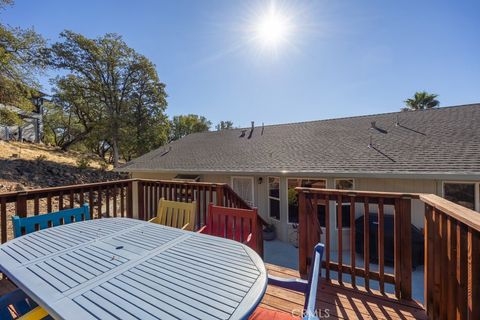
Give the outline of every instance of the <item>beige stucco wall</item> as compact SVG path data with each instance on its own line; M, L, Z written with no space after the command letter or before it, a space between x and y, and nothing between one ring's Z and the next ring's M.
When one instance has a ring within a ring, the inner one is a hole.
M280 176L280 221L268 217L268 176L254 176L254 202L261 216L272 223L276 226L277 238L286 242L295 242L296 236L296 230L294 225L287 222L288 220L287 182L288 176ZM443 181L439 180L415 179L391 179L369 178L354 178L355 190L394 192L417 193L431 193L442 196L442 185ZM418 227L423 229L424 219L424 204L418 200L412 200L412 223ZM335 213L334 202L330 203L331 222L330 229L332 250L336 249L338 236L335 221ZM231 184L231 175L224 175L211 174L207 175L200 175L200 181ZM132 178L163 179L170 179L174 178L176 174L170 173L133 173ZM343 248L349 249L349 229L343 229ZM327 182L327 188L335 188L335 178L326 178ZM385 206L385 214L393 214L393 206ZM363 209L362 205L357 205L357 216L362 215ZM377 209L375 205L371 205L370 209L373 213ZM320 174L319 176L312 176L309 178L323 178ZM323 235L321 240L325 240ZM252 175L244 175L250 177Z

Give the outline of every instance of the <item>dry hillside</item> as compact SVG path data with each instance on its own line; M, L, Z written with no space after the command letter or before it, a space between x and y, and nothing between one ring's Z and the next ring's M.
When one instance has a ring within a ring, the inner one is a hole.
M0 140L0 193L5 192L19 190L77 184L121 179L122 176L111 171L111 166L106 166L102 160L95 156L91 155L87 155L74 151L64 152L56 148L43 145L15 142L8 142Z

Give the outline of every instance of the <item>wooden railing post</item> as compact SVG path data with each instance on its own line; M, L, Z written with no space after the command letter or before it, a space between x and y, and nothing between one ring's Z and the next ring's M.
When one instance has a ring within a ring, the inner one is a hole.
M17 195L16 204L16 215L20 217L26 217L27 215L27 200L26 193L20 193Z
M468 315L469 319L480 319L480 307L478 298L480 297L480 233L469 226L467 233L467 246L468 250L467 269L467 280L468 288L467 286L468 298Z
M133 218L133 194L134 190L133 186L134 182L133 181L129 181L128 183L126 199L127 203L126 207L127 209L126 217L131 218ZM138 184L138 182L136 182L134 183Z
M259 216L257 211L256 227L257 231L257 235L256 239L257 243L256 245L258 254L263 258L264 256L263 229L263 225L261 220Z
M395 292L398 298L410 300L412 296L412 243L411 210L411 199L397 199L395 203L394 228L394 252L395 256L394 260L395 286Z
M145 220L145 204L144 193L145 185L143 181L138 181L138 219L141 220Z
M222 184L221 186L215 185L216 195L216 203L218 206L222 206L224 205L223 201L224 197L224 187Z
M304 191L299 190L298 194L299 198L299 214L298 237L299 259L299 271L301 275L306 275L308 272L308 264L307 262L308 252L307 253L308 248L307 222L308 221L307 217L306 198Z

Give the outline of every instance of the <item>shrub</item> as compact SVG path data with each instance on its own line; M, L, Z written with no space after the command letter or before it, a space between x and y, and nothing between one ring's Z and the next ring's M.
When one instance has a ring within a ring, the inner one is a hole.
M108 171L107 170L109 167L108 163L107 163L103 161L101 163L100 161L99 167L100 165L100 170L104 171Z

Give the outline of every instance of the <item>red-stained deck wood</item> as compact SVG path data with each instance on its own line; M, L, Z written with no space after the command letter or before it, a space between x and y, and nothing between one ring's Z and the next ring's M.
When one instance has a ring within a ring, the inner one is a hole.
M428 319L422 305L413 301L402 301L397 299L394 295L386 294L382 295L379 291L371 290L368 292L361 288L355 289L346 284L340 285L337 281L321 279L321 284L317 296L317 309L325 310L329 310L330 318L351 319ZM297 292L269 285L260 306L266 308L279 310L290 313L294 310L298 311L303 309L304 295ZM267 269L269 274L281 277L299 277L298 271L281 267L275 265L267 264Z

